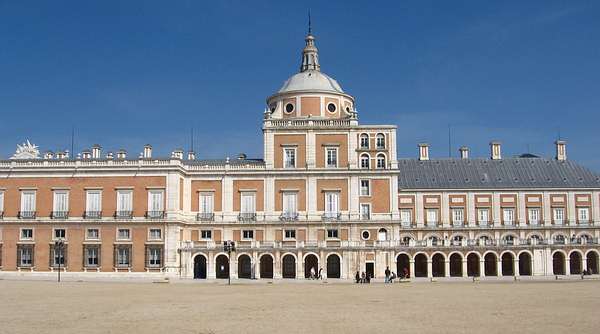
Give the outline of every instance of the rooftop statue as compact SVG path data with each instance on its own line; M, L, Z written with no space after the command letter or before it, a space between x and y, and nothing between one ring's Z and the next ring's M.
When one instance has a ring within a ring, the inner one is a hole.
M29 140L26 140L26 142L21 144L22 145L17 144L17 148L14 155L9 159L39 159L40 157L39 147L33 144L31 144Z

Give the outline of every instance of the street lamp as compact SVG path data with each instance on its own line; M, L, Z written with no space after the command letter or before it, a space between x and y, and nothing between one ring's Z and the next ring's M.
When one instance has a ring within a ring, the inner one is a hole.
M232 284L231 283L231 253L235 251L235 242L230 240L228 240L223 242L224 251L228 253L228 267L229 265L228 272L228 285Z
M63 249L64 251L64 243L63 239L58 239L60 240L55 241L54 256L58 263L58 282L62 281L61 280L60 276L61 270L61 264L64 258Z

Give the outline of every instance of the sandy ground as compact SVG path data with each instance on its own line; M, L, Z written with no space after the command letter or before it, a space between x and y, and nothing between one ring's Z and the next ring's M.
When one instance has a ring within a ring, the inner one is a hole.
M0 281L0 333L194 333L400 333L404 332L423 333L600 333L600 281L546 282L407 283L390 285L378 284L365 285L308 283L247 284L227 286L221 283L187 284L117 283L85 282Z

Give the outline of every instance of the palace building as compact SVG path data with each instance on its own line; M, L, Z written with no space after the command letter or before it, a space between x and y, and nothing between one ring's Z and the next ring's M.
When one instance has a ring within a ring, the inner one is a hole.
M40 152L29 142L19 146L13 158L0 161L0 278L3 274L34 275L62 271L68 274L111 277L160 276L203 279L227 278L288 279L307 278L312 268L322 268L328 278L353 278L357 270L382 278L387 267L396 272L409 272L412 277L478 277L578 275L585 271L598 275L600 248L600 175L567 159L565 141L556 141L556 157L542 158L529 154L516 157L503 157L500 142L490 142L490 157L471 158L467 147L460 148L460 158L430 159L428 144L419 144L414 158L398 158L396 143L396 125L360 125L354 97L343 90L338 82L322 72L314 37L309 31L305 41L299 72L291 76L278 91L267 98L263 119L264 159L250 159L243 155L222 160L198 160L194 152L174 150L169 158L155 158L148 144L139 156L129 157L126 151L105 152L97 145L76 155L68 152ZM235 252L223 252L223 241L235 241Z

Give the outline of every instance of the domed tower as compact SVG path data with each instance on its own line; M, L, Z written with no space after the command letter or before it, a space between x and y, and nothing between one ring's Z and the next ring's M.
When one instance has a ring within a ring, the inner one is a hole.
M318 50L315 44L315 38L309 26L309 31L305 39L306 44L302 52L300 71L287 79L278 91L267 99L267 108L265 112L265 120L294 119L356 119L356 114L354 108L354 97L345 93L337 81L322 72L319 62Z

